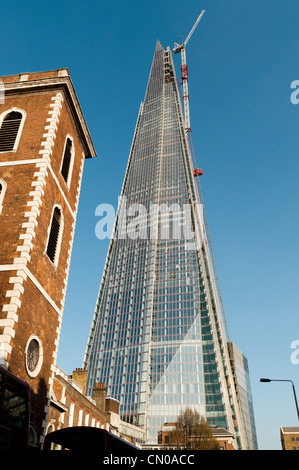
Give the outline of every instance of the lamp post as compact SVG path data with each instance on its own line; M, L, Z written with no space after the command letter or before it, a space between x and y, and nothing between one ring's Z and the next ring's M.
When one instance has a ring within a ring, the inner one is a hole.
M292 380L276 379L262 378L261 377L260 382L271 382L275 381L284 382L291 382L294 396L296 407L298 419L299 421L299 411L297 399L295 389L294 382L293 384Z

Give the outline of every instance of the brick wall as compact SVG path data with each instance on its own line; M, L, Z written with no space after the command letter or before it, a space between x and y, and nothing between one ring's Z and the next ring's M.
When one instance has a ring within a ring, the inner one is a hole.
M0 216L0 363L31 385L31 420L42 446L45 431L52 387L67 283L84 161L87 153L94 155L88 132L78 104L71 84L66 72L54 71L23 76L1 77L6 86L5 103L0 105L0 126L2 114L11 109L22 111L24 123L16 151L0 152L0 179L4 180L7 186ZM45 253L54 206L60 207L62 215L62 235L58 260L55 265ZM26 366L26 348L31 338L38 339L42 359L38 374L31 373ZM67 135L72 137L74 153L70 185L66 184L60 172Z
M108 414L105 410L105 400L102 407L97 406L94 400L87 398L79 384L73 379L74 376L79 377L73 373L73 376L67 376L61 369L57 367L54 379L54 388L56 404L52 396L52 399L48 419L48 427L51 431L70 426L76 426L80 425L85 426L91 426L106 429L109 418ZM70 416L71 404L73 404L73 410L72 419L70 422ZM59 403L65 405L65 411L63 408L59 411Z

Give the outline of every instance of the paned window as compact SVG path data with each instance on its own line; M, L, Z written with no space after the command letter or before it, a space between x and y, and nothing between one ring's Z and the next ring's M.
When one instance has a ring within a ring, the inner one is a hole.
M74 412L75 407L75 403L71 400L70 404L69 413L69 425L70 427L73 426Z
M13 111L6 115L6 116L2 122L0 129L0 152L9 152L15 150L15 146L21 122L23 117L21 113Z
M78 420L78 426L82 426L83 416L83 408L80 407L79 409Z

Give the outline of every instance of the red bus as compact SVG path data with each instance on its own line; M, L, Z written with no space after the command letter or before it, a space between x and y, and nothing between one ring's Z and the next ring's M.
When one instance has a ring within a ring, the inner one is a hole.
M29 421L30 391L29 385L18 378L7 370L0 366L0 451L5 450L26 450L28 447Z
M115 452L129 452L138 451L141 449L103 429L85 426L76 426L74 427L63 428L52 432L46 435L43 450L58 450L83 451L92 451L90 452L112 450Z

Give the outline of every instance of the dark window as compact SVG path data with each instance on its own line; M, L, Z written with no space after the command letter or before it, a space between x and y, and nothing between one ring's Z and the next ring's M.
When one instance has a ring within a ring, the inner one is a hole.
M6 423L22 428L26 427L26 391L22 389L15 383L9 378L7 378L4 392L3 401L2 418Z
M61 212L57 206L54 210L51 225L50 232L47 249L46 252L52 262L54 262L56 254L59 236L60 227L61 223Z
M72 154L72 142L70 138L68 138L66 142L65 150L64 153L62 166L61 171L61 173L66 183L68 180L70 170Z
M1 126L0 131L0 152L8 152L13 150L20 125L22 118L22 114L18 112L10 112L4 119Z

